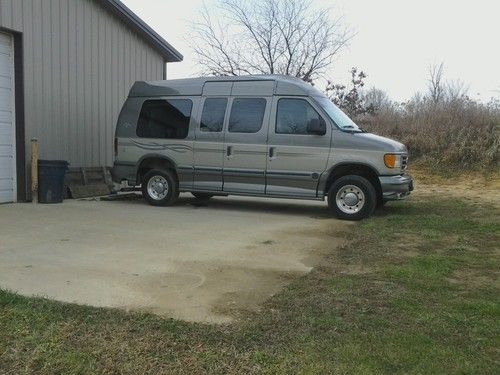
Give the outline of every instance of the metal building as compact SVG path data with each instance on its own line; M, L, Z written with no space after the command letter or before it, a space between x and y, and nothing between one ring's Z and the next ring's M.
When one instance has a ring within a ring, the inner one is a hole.
M27 196L27 171L29 167L29 140L38 137L40 158L68 160L72 167L112 166L113 161L113 137L118 114L132 84L138 80L153 80L166 79L166 62L182 61L183 56L118 0L0 0L0 203L25 200Z

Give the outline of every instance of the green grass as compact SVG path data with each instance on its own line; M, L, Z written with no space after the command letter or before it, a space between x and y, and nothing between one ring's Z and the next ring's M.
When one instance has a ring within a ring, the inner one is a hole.
M120 311L79 306L20 296L0 290L0 373L83 374L103 373L140 374L178 373L191 374L205 373L340 374L411 373L500 374L500 290L498 278L500 267L500 211L455 200L434 200L414 198L408 201L389 205L373 218L356 225L351 233L349 245L331 252L313 272L292 282L290 286L267 302L259 313L247 313L239 323L227 326L214 326L163 319L147 314L129 314Z

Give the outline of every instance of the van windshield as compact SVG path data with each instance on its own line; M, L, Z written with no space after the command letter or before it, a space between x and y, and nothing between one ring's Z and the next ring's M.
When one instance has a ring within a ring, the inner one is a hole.
M315 97L315 99L332 120L341 130L358 132L362 131L350 118L329 99L325 97Z

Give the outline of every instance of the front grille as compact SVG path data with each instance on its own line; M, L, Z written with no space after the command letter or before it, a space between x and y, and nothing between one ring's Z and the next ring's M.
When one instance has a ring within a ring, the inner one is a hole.
M402 158L402 163L401 167L402 171L405 171L407 169L408 161L408 155L403 155Z

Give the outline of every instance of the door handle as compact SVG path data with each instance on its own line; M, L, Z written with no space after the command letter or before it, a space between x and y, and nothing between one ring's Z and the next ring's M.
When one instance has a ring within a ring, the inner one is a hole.
M227 146L227 148L226 153L228 158L232 157L233 153L233 146Z
M269 157L270 159L274 159L275 157L275 147L270 147L269 150Z

